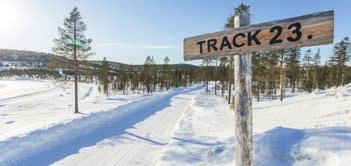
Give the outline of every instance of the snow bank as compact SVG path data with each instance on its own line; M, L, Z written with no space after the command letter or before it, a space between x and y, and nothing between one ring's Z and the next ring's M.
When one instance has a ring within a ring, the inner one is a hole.
M312 92L312 94L319 95L317 94L321 94L321 90L317 88L316 90L315 88Z
M347 165L351 160L351 127L333 127L317 129L311 129L303 130L281 127L277 127L261 134L254 136L254 145L255 151L254 155L255 161L254 160L255 165L264 166L283 166L287 165L302 166L340 166Z
M286 166L290 165L299 166L337 166L348 165L351 161L351 128L340 127L336 127L308 130L302 130L280 127L278 127L261 134L254 136L254 165L261 166ZM176 143L172 142L169 144L174 144L167 147L167 150L160 159L159 165L177 165L181 166L188 165L209 165L228 166L233 165L235 147L234 146L234 139L230 138L226 140L217 140L205 138L201 138L196 140L190 139L177 139Z
M343 119L350 121L347 115L350 112L340 111L340 109L346 109L345 105L349 105L348 100L340 100L332 96L327 96L323 93L317 94L302 94L299 96L291 98L283 102L271 102L261 104L258 111L254 111L254 132L254 165L261 166L284 166L288 165L305 166L333 166L348 165L351 161L351 127L337 127L334 125ZM201 93L193 99L193 109L186 112L183 117L179 122L173 137L164 149L158 160L157 165L174 165L185 166L198 165L207 166L212 165L225 166L229 166L233 165L234 155L235 150L234 143L234 112L230 111L229 107L221 97ZM316 128L307 129L303 126L314 126L317 124L327 124L334 127L324 127L320 125ZM337 90L347 92L350 88L346 86ZM282 127L277 124L283 124L290 127Z
M351 94L351 84L346 84L348 85L336 87L332 87L326 90L326 95L329 96L334 96L338 98L347 97L345 96L350 96Z
M303 130L292 129L288 128L278 127L261 134L254 136L255 160L255 164L265 166L272 166L291 165L294 160L290 153L292 146L299 142L303 138L304 134Z
M233 148L233 137L232 132L228 132L228 128L234 131L232 123L233 121L231 114L233 112L224 112L230 109L229 108L225 101L217 96L213 95L206 95L201 93L193 98L191 109L187 110L179 122L175 129L175 132L173 137L162 151L163 151L158 160L156 165L162 166L167 165L182 165L180 166L189 165L231 165Z
M351 127L330 127L328 128L316 129L306 130L306 133L303 139L291 150L291 154L294 159L294 165L299 166L341 166L348 165L351 161Z

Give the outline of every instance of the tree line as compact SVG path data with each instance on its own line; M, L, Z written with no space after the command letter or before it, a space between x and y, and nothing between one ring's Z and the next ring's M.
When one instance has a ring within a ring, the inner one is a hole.
M349 37L345 37L340 41L334 44L334 48L328 60L326 60L323 64L321 60L320 49L313 51L309 48L303 51L299 48L286 49L271 51L263 51L252 53L252 88L254 97L259 101L263 98L274 99L278 97L283 100L288 87L291 92L302 91L312 92L313 90L320 89L324 89L335 86L341 86L350 82L351 78L351 69L348 65L351 55ZM233 55L217 58L208 58L203 60L202 64L206 67L211 65L215 66L212 72L208 69L204 71L209 72L205 78L207 85L209 80L214 81L215 87L214 92L216 95L219 90L221 95L226 97L229 104L232 98L234 73ZM249 13L250 6L241 3L234 11L235 14L228 17L228 18L224 25L224 29L231 29L234 25L234 15L243 12Z
M351 78L351 69L348 65L350 58L350 45L349 38L346 37L335 44L332 55L323 63L321 63L321 57L319 48L313 52L312 49L308 49L303 52L300 48L287 49L274 51L265 51L257 52L252 54L252 69L253 93L259 102L262 97L264 97L273 99L279 96L283 98L287 88L292 92L301 91L311 92L317 89L324 89L335 86L342 86L350 82ZM218 58L208 59L203 60L203 64L206 66L210 64L215 66L213 77L209 77L209 79L215 82L215 94L220 90L221 95L225 96L224 92L229 94L225 95L230 99L231 93L233 90L233 72L234 68L232 56Z
M120 65L120 67L114 71L111 67L109 63L105 57L101 63L101 67L98 71L98 79L102 90L107 96L109 93L109 91L122 91L123 94L126 94L126 91L141 91L144 93L155 93L153 92L168 90L172 87L187 87L195 83L201 82L202 74L204 74L200 68L178 67L172 67L169 63L170 59L166 56L164 59L164 63L157 65L154 60L152 56L147 56L145 61L143 65Z

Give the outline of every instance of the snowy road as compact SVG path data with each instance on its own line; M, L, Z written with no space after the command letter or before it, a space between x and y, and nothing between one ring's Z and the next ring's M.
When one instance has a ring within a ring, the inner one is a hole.
M154 162L163 146L167 144L173 134L174 128L181 116L189 107L193 94L198 87L194 87L187 89L176 89L166 93L162 93L151 96L139 96L137 100L119 106L111 110L93 113L85 115L81 118L75 119L67 123L61 123L45 129L32 132L22 137L13 137L0 143L0 165L37 165L35 166L55 164L64 165L150 165ZM120 97L112 97L108 100L113 100L120 99Z
M56 165L102 165L106 166L111 165L154 165L155 160L159 154L161 149L166 145L171 138L176 123L183 113L190 108L190 104L193 94L191 93L184 93L173 97L168 100L163 100L162 102L155 104L153 109L149 110L145 109L143 114L148 112L154 114L134 124L126 122L119 124L127 125L126 124L131 126L126 126L126 130L122 131L122 134L118 134L112 137L103 140L92 146L81 149L78 154L75 154L53 164ZM144 115L135 115L139 117ZM116 126L116 130L118 130L118 126Z

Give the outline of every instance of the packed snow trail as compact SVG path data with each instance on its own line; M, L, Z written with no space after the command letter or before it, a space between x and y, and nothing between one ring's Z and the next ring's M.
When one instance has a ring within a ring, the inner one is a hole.
M121 106L114 110L105 112L96 113L89 116L74 120L66 124L62 124L43 130L36 131L25 137L13 138L7 141L0 143L0 165L48 165L71 155L72 156L61 162L65 165L77 165L81 164L84 165L83 161L88 160L84 156L90 153L84 153L89 147L93 149L115 144L119 143L121 144L130 141L130 144L120 145L113 149L106 147L106 151L116 150L112 155L116 162L123 163L128 161L128 158L134 161L135 157L138 156L145 159L139 161L150 164L153 160L150 156L156 157L156 155L163 145L167 144L168 139L172 136L173 127L176 123L178 118L186 110L192 96L190 92L199 88L194 86L193 88L182 90L174 90L166 94L157 95ZM102 158L107 154L94 152L91 154L97 154L91 158L97 157ZM113 142L105 144L103 140ZM93 160L95 161L108 161L111 159L103 160ZM85 164L94 165L91 161Z
M120 121L110 132L116 132L120 130L118 134L103 140L92 146L81 149L78 154L71 155L64 159L53 164L55 165L102 165L106 166L113 165L154 165L154 162L163 146L167 145L173 133L174 127L178 120L184 112L192 108L188 107L190 106L193 95L192 93L183 93L172 97L166 98L150 107L148 107L129 118ZM123 125L122 129L118 129L118 124ZM139 120L133 120L135 119L141 119Z

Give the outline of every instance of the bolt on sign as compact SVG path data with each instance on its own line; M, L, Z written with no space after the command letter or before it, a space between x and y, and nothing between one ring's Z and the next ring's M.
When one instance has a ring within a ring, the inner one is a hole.
M275 50L279 49L300 47L320 45L333 43L334 31L334 11L326 11L282 20L241 27L233 29L186 38L184 40L184 59L187 60L203 59L208 57L233 55L234 54L246 54L251 52L255 52L263 50Z

